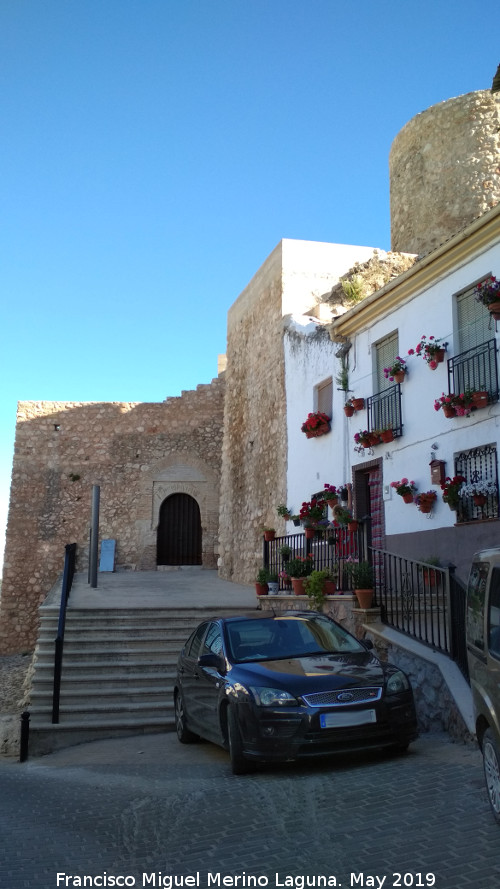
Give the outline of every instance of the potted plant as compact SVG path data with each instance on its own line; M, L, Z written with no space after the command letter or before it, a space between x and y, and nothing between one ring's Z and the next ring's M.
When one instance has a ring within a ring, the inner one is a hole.
M278 572L270 572L268 576L267 587L268 585L268 594L273 595L278 595L279 591L279 587Z
M333 509L333 514L334 522L343 527L347 527L348 523L352 521L352 516L349 510L344 507L340 505L336 505Z
M295 595L304 595L304 579L310 575L314 569L314 564L312 554L304 557L299 556L292 559L288 562L287 569L288 575L290 576Z
M448 418L452 418L456 416L454 405L454 394L449 394L447 395L443 392L441 396L435 400L434 405L434 409L437 411L442 409L444 416Z
M307 438L317 437L326 434L330 431L330 422L331 418L323 412L310 412L301 427L301 431L305 433Z
M257 573L255 584L257 596L268 595L268 577L269 577L267 569L261 568Z
M287 562L290 558L292 551L290 546L286 544L283 544L279 549L279 553L281 557L283 562Z
M500 320L500 283L495 276L489 276L481 282L475 288L475 299L486 307L490 312L495 320Z
M309 501L303 502L299 513L301 521L304 524L306 537L310 538L314 536L317 524L324 517L325 503L324 499L319 499L314 497Z
M436 491L432 490L428 490L430 491L419 493L415 498L415 502L420 512L425 513L430 513L435 501L437 497Z
M325 583L329 574L328 570L313 570L311 574L304 579L304 589L305 593L314 605L314 609L321 612L325 601Z
M397 356L393 363L388 367L384 369L385 378L392 382L401 383L404 379L407 372L407 366L405 360L399 356Z
M472 497L475 505L479 507L484 506L488 497L497 493L497 486L496 482L490 479L491 480L479 480L463 485L460 491L460 497Z
M406 504L413 503L414 498L417 488L414 481L410 481L405 477L398 481L394 481L390 483L390 487L395 488L397 494L401 496Z
M408 355L416 355L423 358L426 362L431 370L435 370L439 363L443 362L446 349L448 344L433 336L426 337L424 334L415 348L408 351Z
M299 527L301 523L300 515L296 514L295 514L291 516L291 519L294 525L294 526Z
M263 530L264 537L265 541L270 542L268 541L274 540L276 534L276 530L274 528L270 527L264 527Z
M285 590L290 590L291 586L291 579L287 571L283 571L279 572L279 577L283 582L283 583Z
M351 400L352 405L355 411L360 411L364 409L365 405L365 399L361 397L355 398L357 397L353 397Z
M281 504L277 506L277 514L281 517L286 520L290 520L291 518L292 512L291 508L290 508L285 505Z
M371 447L379 441L379 437L373 432L368 430L361 430L354 435L354 439L355 443L361 447L366 448Z
M377 443L383 442L384 443L388 443L394 440L394 432L392 427L385 426L379 429L373 430L373 435L378 437L376 438L378 439Z
M371 608L373 598L374 576L373 567L368 561L346 560L345 565L345 569L352 579L355 594L358 599L360 608L367 609Z
M347 417L351 417L355 413L355 409L353 404L353 400L354 399L350 398L345 402L344 407L344 412Z
M452 478L447 476L445 480L441 485L442 493L442 497L443 501L448 504L451 510L457 510L459 505L460 492L463 485L466 480L462 475L457 475Z
M328 506L333 507L338 501L338 493L336 487L325 482L324 487L323 498L326 502Z

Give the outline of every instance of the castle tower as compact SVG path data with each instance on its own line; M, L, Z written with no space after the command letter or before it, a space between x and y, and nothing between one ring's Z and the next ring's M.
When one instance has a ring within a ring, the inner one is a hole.
M500 92L494 93L484 90L463 95L438 104L417 115L406 124L393 141L389 159L391 206L391 238L393 251L424 254L441 244L467 224L500 202Z

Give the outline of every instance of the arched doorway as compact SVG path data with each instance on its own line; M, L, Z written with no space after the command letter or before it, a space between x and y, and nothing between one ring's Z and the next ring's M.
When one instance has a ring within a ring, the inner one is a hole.
M188 494L177 493L171 495L164 500L160 509L157 536L157 565L202 565L202 539L200 509L196 500Z

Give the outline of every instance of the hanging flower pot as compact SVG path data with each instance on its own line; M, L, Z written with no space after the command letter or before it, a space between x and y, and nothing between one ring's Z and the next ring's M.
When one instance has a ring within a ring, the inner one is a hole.
M356 532L358 529L358 521L356 520L351 520L353 521L349 521L347 525L348 531L352 532Z
M413 493L409 492L402 494L402 498L405 504L412 504L414 499L414 497Z
M380 433L380 438L382 442L387 443L392 442L394 439L394 434L392 429L388 429L386 430L382 430Z
M474 504L479 507L483 507L485 505L486 501L486 495L482 494L474 494L473 497Z
M321 436L330 432L330 417L322 412L310 412L301 427L301 431L305 434L307 438L312 438Z
M484 390L472 392L472 402L475 408L480 409L488 406L488 391Z
M355 411L359 411L364 409L365 405L365 399L363 398L353 398L351 401L353 407Z
M406 375L405 371L400 371L395 373L393 378L395 382L401 384L404 380Z
M452 418L456 417L456 413L454 407L450 404L443 404L443 413L446 418Z
M352 417L355 411L354 407L350 404L346 404L344 407L344 412L347 417Z
M307 539L312 539L314 538L316 533L316 529L313 527L306 527L304 530L306 540Z
M269 542L275 539L276 533L275 529L264 529L264 537L265 541Z
M500 301L493 301L487 306L488 310L494 319L495 321L500 320Z

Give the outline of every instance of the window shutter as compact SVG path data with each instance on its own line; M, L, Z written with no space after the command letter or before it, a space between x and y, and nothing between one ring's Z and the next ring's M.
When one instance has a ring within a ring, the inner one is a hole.
M316 409L321 412L324 412L328 417L332 418L333 382L331 377L329 379L320 384L316 388L316 399L317 405Z
M394 385L394 382L385 378L384 369L393 364L398 354L399 347L398 340L398 333L396 332L383 340L376 344L376 382L377 392L380 392Z
M483 344L492 338L492 332L489 328L490 320L490 314L484 305L476 301L474 294L474 284L457 296L458 340L459 338L458 351L463 352Z

